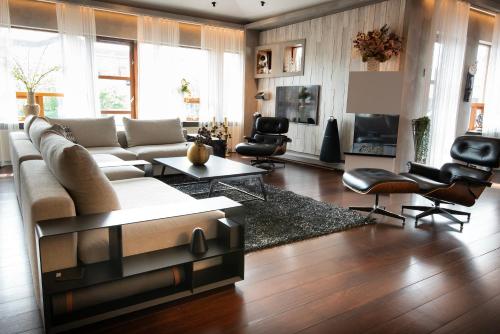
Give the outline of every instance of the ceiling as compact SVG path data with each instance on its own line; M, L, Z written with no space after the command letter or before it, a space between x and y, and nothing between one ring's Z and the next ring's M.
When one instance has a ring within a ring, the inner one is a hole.
M167 11L173 13L222 20L236 23L243 24L305 8L332 1L333 0L266 0L265 6L261 6L260 0L216 0L216 8L211 5L212 0L112 0L107 2L109 2L143 8L157 10Z

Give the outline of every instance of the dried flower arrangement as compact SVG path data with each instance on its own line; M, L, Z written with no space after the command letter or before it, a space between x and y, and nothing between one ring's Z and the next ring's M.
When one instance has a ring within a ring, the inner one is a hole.
M202 125L202 127L198 129L198 133L195 141L208 145L212 145L212 137L216 137L220 140L227 140L232 138L231 133L229 133L229 129L227 121L218 123L214 122L210 123L212 124L207 123Z
M402 49L402 38L393 32L389 32L389 28L386 23L383 27L365 33L359 32L353 42L355 49L359 50L362 57L362 61L366 62L371 59L374 59L380 62L384 62L388 60L393 56L399 55Z

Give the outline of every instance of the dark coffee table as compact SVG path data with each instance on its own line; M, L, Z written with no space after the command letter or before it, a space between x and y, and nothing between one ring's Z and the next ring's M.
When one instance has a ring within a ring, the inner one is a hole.
M218 157L212 155L208 161L204 166L195 166L185 157L158 158L154 159L155 163L168 167L196 180L195 183L208 182L209 186L208 197L212 196L214 188L216 184L221 184L227 188L238 191L255 199L267 201L267 194L263 182L262 175L269 171L231 160ZM244 178L256 178L261 186L262 197L251 193L231 185L221 182L221 180L236 179L242 179Z

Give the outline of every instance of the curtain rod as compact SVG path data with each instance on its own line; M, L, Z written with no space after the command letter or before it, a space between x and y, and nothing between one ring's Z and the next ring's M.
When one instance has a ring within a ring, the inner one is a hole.
M205 24L220 27L244 30L244 26L241 24L223 21L191 16L172 13L164 11L148 9L136 7L93 0L36 0L41 2L58 3L67 3L85 6L100 10L118 13L135 16L151 16L174 20L184 23L200 25Z

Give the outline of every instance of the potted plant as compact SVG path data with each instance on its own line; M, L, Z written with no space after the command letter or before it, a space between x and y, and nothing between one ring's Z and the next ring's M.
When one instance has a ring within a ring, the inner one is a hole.
M415 154L414 158L415 162L422 163L426 162L429 141L430 121L429 117L425 116L420 118L412 120L412 125L413 135Z
M204 144L212 147L214 151L214 155L220 157L224 157L228 155L228 141L232 138L227 121L226 119L225 122L217 123L213 121L211 126L207 124L202 126L198 131L198 137L201 136L200 140L202 140ZM212 140L212 138L217 138L217 141Z
M191 95L190 83L185 79L183 79L185 78L181 79L181 86L179 89L180 92L183 96L185 100L189 98Z
M36 104L35 97L36 90L41 86L51 73L58 71L61 68L58 66L52 66L40 71L39 67L40 63L35 67L34 71L30 72L30 66L28 65L25 70L22 65L17 61L15 61L12 71L12 74L16 80L21 82L26 89L27 93L27 103L23 107L23 111L25 116L32 115L38 115L40 111L40 106Z
M402 40L398 35L393 32L389 32L389 26L386 24L379 29L375 29L366 33L358 32L356 38L353 42L354 44L354 48L358 50L361 55L363 62L367 62L369 72L370 71L377 71L379 67L379 64L388 60L392 57L399 55L402 49Z

